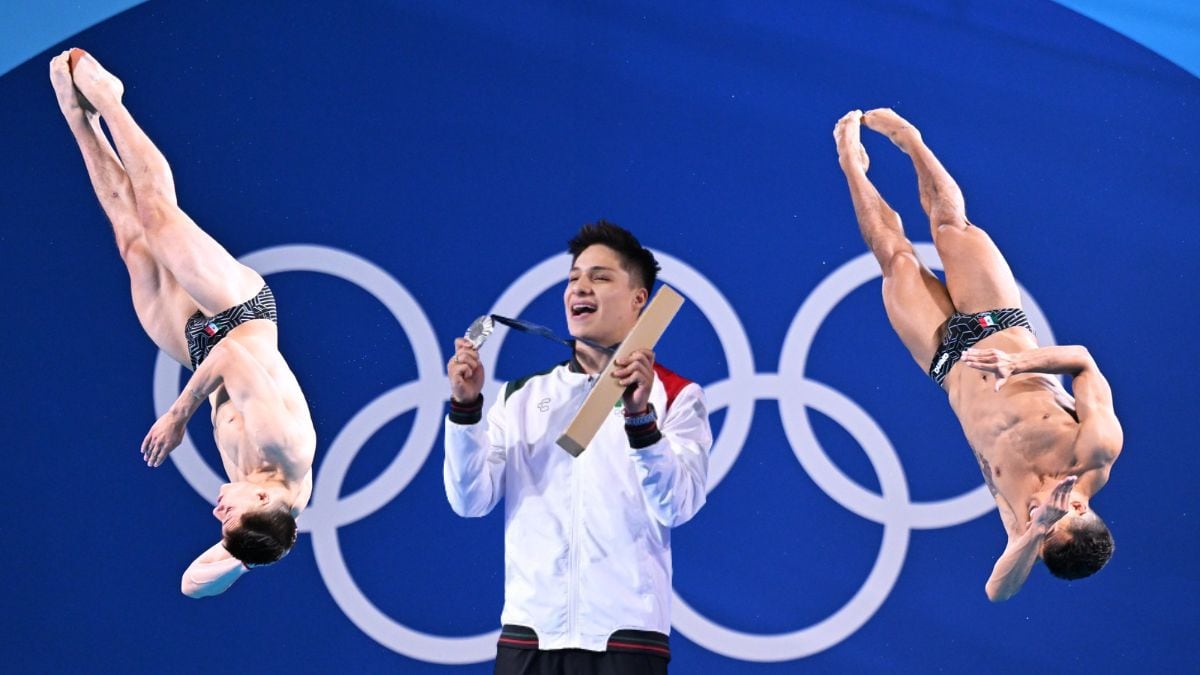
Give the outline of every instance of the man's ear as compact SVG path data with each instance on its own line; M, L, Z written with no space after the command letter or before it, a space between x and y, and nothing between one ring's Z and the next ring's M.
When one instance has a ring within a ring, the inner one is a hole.
M639 288L634 296L634 306L639 312L644 308L647 303L649 295L648 289L644 288Z

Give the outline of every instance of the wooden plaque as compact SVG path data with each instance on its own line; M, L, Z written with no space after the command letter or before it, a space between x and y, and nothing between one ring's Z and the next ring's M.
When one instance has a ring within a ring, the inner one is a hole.
M598 380L565 432L558 438L557 444L576 458L583 452L623 394L624 388L611 375L616 361L639 349L652 349L683 304L684 298L668 286L663 285L645 309L626 338L601 373Z

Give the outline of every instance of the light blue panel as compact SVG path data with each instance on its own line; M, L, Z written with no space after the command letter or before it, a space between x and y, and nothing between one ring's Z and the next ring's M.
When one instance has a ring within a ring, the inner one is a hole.
M0 76L57 42L82 31L144 1L140 0L8 0L0 3Z
M1062 4L1127 36L1169 59L1194 74L1200 76L1200 3L1181 0L1057 0ZM56 42L77 33L146 0L15 0L0 4L0 68L1 76Z
M1057 0L1063 5L1119 32L1160 54L1195 75L1200 76L1200 2L1186 0Z

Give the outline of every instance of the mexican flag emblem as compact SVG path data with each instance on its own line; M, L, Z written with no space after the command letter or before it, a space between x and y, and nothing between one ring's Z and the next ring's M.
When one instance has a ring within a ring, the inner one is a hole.
M993 313L989 312L983 314L977 315L976 318L981 327L986 328L994 327L998 325L998 323Z
M210 337L214 336L219 330L219 326L212 321L208 321L204 326L203 329L206 335Z

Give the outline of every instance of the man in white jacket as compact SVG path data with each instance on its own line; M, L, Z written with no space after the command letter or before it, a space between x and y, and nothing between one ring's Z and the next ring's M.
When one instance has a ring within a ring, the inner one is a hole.
M500 673L665 673L668 666L671 592L670 529L691 519L705 502L707 456L712 440L702 388L655 363L654 352L638 349L611 372L627 390L584 453L576 458L555 445L608 362L609 353L595 346L621 343L635 324L655 282L659 264L629 231L603 221L584 226L568 246L574 260L563 298L569 332L576 338L573 358L546 371L509 382L482 422L484 370L470 341L459 339L448 367L451 390L450 412L446 421L444 478L447 496L454 511L463 517L483 517L505 497L505 602L495 672Z

